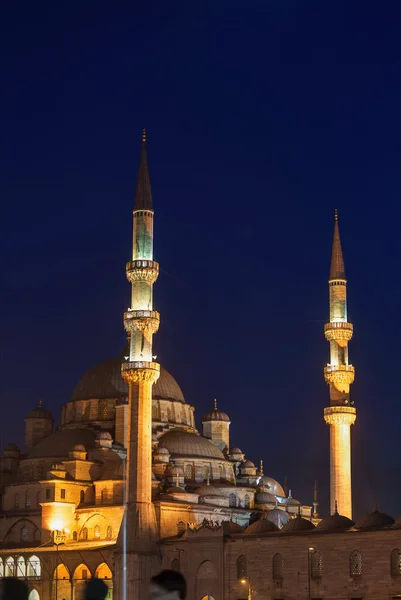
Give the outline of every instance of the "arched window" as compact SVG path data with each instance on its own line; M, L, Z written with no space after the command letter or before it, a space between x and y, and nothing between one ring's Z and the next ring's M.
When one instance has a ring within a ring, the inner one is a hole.
M88 530L86 527L82 529L81 536L82 540L87 540L88 538Z
M282 556L278 553L273 556L272 563L272 570L273 580L280 581L283 579L283 572L284 562Z
M36 542L40 542L41 540L41 533L39 529L35 529L34 534L34 541Z
M237 505L237 498L235 493L231 493L229 496L229 506L232 507L236 507Z
M248 564L247 557L243 555L241 555L237 560L237 577L239 580L244 579L248 577Z
M108 499L108 491L105 487L101 492L101 503L103 504L107 503Z
M180 570L180 563L178 558L176 558L172 560L171 567L172 570L175 571L179 572Z
M5 577L13 577L14 575L14 570L15 566L14 559L13 557L9 557L6 559L5 566L5 574L4 572Z
M20 533L20 541L23 542L27 542L28 540L28 530L26 526L25 525L21 528Z
M85 407L84 414L84 420L89 421L90 419L90 408L91 410L90 402L88 402Z
M30 507L31 505L31 496L29 490L26 492L25 501L25 505L26 507Z
M179 521L177 524L177 530L179 536L181 534L186 530L186 526L184 522L183 521Z
M94 529L94 538L96 539L100 539L100 528L97 524Z
M17 558L16 565L16 576L20 578L25 578L26 576L26 564L24 559L21 555Z
M318 552L316 551L312 553L311 558L311 577L316 580L321 578L323 574L323 562L322 555Z
M0 578L3 578L4 576L4 564L2 559L0 556Z
M106 538L110 540L111 538L112 540L112 530L111 526L108 526L107 529L106 534Z
M40 559L35 555L33 555L28 558L27 565L27 577L30 578L40 578L41 576L41 566Z
M77 541L78 536L77 531L74 531L73 534L73 541Z
M223 469L222 465L219 465L219 476L222 481L223 478Z
M172 412L170 408L167 408L167 420L168 422L172 422L173 421L172 416Z
M249 508L250 506L250 497L247 493L244 498L244 506L245 508Z
M98 419L101 420L107 420L108 413L107 406L107 401L103 400L101 400L100 402L99 400L98 411Z
M85 494L84 490L81 490L80 493L80 504L83 504L85 500Z
M393 577L397 577L401 576L401 553L399 549L394 549L391 553L390 558L391 576Z
M191 481L193 478L193 467L191 464L187 464L186 466L185 464L184 476L186 481Z
M350 577L358 577L362 575L363 567L362 555L358 550L357 552L356 550L351 553L349 561L350 565Z

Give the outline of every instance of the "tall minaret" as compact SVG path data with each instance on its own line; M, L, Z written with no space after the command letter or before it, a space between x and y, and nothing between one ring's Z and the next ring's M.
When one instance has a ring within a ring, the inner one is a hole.
M161 366L152 360L152 336L159 328L160 314L153 310L152 291L159 272L159 264L153 260L153 221L154 215L146 151L146 135L144 129L142 137L142 145L139 172L133 214L133 237L132 260L126 264L127 279L132 285L131 306L124 315L124 326L130 337L130 350L129 361L122 364L122 375L129 387L128 401L127 486L126 528L127 534L127 583L130 599L145 598L145 587L148 583L157 533L157 527L154 506L152 502L152 385L158 379Z
M350 385L354 380L354 367L348 363L348 342L352 339L353 325L347 321L346 281L343 257L340 238L337 211L335 211L334 235L333 240L329 282L330 321L324 327L325 336L330 344L330 362L324 369L325 380L329 384L330 394L330 406L324 410L324 420L330 427L330 493L331 515L335 512L337 503L339 513L352 519L351 451L350 426L356 421L356 409L350 404Z

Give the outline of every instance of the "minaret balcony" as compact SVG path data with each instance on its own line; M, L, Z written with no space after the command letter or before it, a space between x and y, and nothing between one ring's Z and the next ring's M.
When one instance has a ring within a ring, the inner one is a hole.
M331 322L324 325L324 333L326 338L329 342L336 341L341 347L345 347L352 338L353 334L353 324L346 322Z
M132 283L139 282L147 282L151 284L154 284L158 277L159 271L159 263L152 260L147 260L140 259L126 263L126 274L128 281Z
M351 365L327 365L324 369L324 375L326 383L332 384L340 390L344 385L348 386L353 383L355 375L355 368Z
M138 384L146 382L154 383L160 377L160 364L155 362L143 361L130 361L122 363L121 374L123 378L127 383Z
M142 310L129 310L124 313L124 326L126 331L131 334L137 332L154 334L158 331L160 323L160 315L158 311Z
M354 407L344 406L332 406L324 409L324 416L325 422L329 425L337 425L341 424L346 425L351 425L355 423L356 417L356 410Z

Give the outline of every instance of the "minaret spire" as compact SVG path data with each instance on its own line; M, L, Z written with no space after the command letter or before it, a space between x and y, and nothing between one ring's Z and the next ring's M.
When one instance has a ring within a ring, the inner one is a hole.
M316 519L319 517L318 510L318 493L317 482L315 479L314 486L313 505L313 518Z
M146 130L143 128L142 135L142 142L140 162L135 198L134 210L152 210L153 206L151 189L146 148Z
M324 417L326 422L330 427L330 478L331 514L335 511L336 501L338 502L339 510L342 515L352 518L351 469L350 426L356 421L356 411L350 401L350 386L354 380L354 367L348 363L348 342L352 339L353 331L353 325L347 320L347 284L340 238L337 211L334 212L334 231L329 280L329 291L330 321L324 327L325 336L330 344L330 363L324 368L324 375L330 391L330 406L324 409Z
M334 217L335 222L334 227L334 231L332 247L331 262L330 269L330 273L329 280L340 279L345 279L345 272L343 256L341 243L339 230L338 217L338 212L339 211L335 210Z

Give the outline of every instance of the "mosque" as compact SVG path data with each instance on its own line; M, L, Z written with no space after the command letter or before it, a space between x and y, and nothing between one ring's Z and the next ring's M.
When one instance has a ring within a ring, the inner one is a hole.
M128 343L119 355L93 367L80 378L69 401L63 405L56 427L52 413L40 404L25 417L25 447L22 452L13 442L6 445L0 463L0 577L15 576L28 580L31 600L82 600L85 581L91 577L100 577L108 584L110 600L145 599L148 579L161 568L181 570L189 581L189 600L227 600L249 598L280 600L307 598L311 600L401 598L401 516L397 521L375 509L357 524L352 521L352 498L350 434L357 413L349 393L355 370L348 360L348 344L353 334L353 325L347 321L346 279L336 212L329 282L329 320L323 331L330 346L330 360L323 373L329 388L329 402L323 413L330 432L330 481L331 515L320 520L316 492L312 506L293 498L284 481L283 485L264 473L262 461L256 466L230 438L230 417L215 403L203 417L201 433L196 427L194 406L187 402L175 378L158 363L152 353L152 338L159 328L160 316L153 306L153 287L158 277L159 265L153 258L153 207L146 149L146 136L143 132L140 164L133 214L133 248L125 270L132 289L131 304L123 316Z

